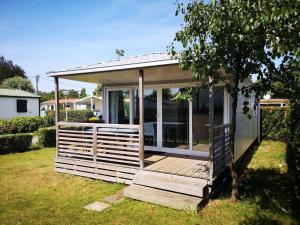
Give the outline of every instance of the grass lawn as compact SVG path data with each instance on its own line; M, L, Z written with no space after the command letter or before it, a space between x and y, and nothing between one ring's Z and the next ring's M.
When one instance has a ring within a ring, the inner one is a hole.
M82 209L85 205L98 201L109 195L114 194L125 186L120 184L113 184L70 175L54 173L54 149L44 149L35 151L5 155L0 155L0 224L297 224L289 212L289 203L287 169L285 161L285 144L279 142L263 141L259 148L255 153L242 178L240 191L242 199L236 203L229 200L228 193L229 187L218 200L212 200L204 209L197 213L180 211L128 199L102 212L93 212Z

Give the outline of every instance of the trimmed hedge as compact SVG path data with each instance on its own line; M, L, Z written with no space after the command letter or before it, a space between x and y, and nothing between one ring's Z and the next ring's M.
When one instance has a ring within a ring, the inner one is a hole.
M21 133L17 134L10 134L0 135L0 154L4 154L12 152L22 152L28 150L31 145L32 141L32 134L24 133Z
M54 127L50 127L48 128L40 128L36 133L36 134L38 137L38 145L44 147L54 147L56 144L56 128Z
M94 115L92 111L90 110L69 110L67 111L68 115L68 122L87 122L89 118L93 117ZM66 114L65 110L60 110L59 113L60 121L65 121ZM55 120L55 111L51 110L52 111L47 111L46 114L48 116L54 120Z
M9 120L1 120L0 123L0 134L7 134L24 133L28 133L33 132L42 127L47 127L52 126L54 125L54 121L49 117L29 116L25 116L23 117L15 117Z
M265 108L261 108L261 119L262 137L266 139L278 140L283 141L288 141L290 136L289 125L290 112L290 108L288 107L267 107Z

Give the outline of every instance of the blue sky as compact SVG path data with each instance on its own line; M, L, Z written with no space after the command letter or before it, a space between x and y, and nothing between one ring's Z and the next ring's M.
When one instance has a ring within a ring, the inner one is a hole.
M181 19L175 16L175 6L173 0L75 0L31 0L24 1L8 0L0 0L0 53L6 58L21 66L26 72L30 79L34 81L33 76L39 74L42 78L40 82L40 90L49 91L54 89L52 78L47 77L46 72L81 65L100 62L109 59L116 58L115 48L124 48L126 56L133 56L139 54L153 52L166 52L166 46L173 40L175 32L180 28ZM83 83L63 80L60 87L78 89L85 86L90 94L96 85L81 84Z

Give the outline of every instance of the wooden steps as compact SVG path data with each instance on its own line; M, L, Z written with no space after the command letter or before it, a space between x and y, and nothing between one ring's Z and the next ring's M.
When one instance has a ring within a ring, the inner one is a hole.
M141 170L134 176L133 183L134 184L150 187L158 189L166 190L179 193L202 197L204 196L203 190L207 185L207 180L196 178L181 176L163 173L155 172L151 171Z
M124 189L124 196L138 200L144 201L169 207L176 209L186 209L197 210L197 207L202 200L207 197L208 191L207 180L197 178L187 177L156 172L143 170L138 172L134 177L131 185Z
M123 190L123 195L130 198L134 199L164 206L180 210L191 210L196 211L199 204L202 200L202 198L198 197L181 194L152 188L133 184Z

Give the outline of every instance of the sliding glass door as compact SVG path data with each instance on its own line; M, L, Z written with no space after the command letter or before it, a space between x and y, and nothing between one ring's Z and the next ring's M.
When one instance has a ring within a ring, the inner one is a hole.
M147 146L153 146L153 147L157 146L157 90L155 89L145 89L144 92L144 144ZM138 92L137 90L133 90L133 116L134 124L139 124L139 99Z
M180 88L163 88L162 91L162 147L171 148L185 149L189 149L189 101L177 100L175 99L176 95L180 92Z
M158 151L191 154L208 154L209 148L209 102L208 89L202 89L195 91L192 101L184 100L180 100L176 99L177 94L184 89L180 87L164 87L150 88L146 87L144 90L144 137L145 149ZM108 111L109 123L130 124L139 124L139 99L138 90L133 87L128 89L118 90L108 90ZM214 87L214 120L216 126L228 121L224 117L224 87Z

